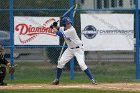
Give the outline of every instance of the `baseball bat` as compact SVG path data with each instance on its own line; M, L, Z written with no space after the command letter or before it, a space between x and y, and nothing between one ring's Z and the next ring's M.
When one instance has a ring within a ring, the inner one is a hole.
M75 5L74 5L68 9L61 17L60 15L60 20L56 21L58 22L64 17L72 10L74 9Z
M61 18L60 16L60 19L64 17L73 9L74 9L74 5L75 6L74 4L72 7L65 12L62 16ZM65 43L65 42L64 40L62 47L60 54L58 58L58 62L59 61L62 55L64 49ZM61 20L56 21L59 22Z
M60 15L60 20L56 21L57 23L64 17L72 10L74 9L75 5L74 5L68 9L61 17ZM51 28L53 29L53 24L51 24L50 27Z
M66 16L70 11L74 9L75 5L71 6L73 7L69 7L71 8L67 10L62 16L62 18Z
M75 7L73 14L73 18L74 18L76 11L76 10L78 6L78 4L76 4Z
M65 44L66 44L64 40L63 44L60 54L58 58L58 62L59 61L62 55L64 48ZM76 4L74 10L73 14L73 18L74 18L76 11L76 10L78 6L78 4ZM72 7L71 11L73 9ZM69 12L70 12L70 11L69 10ZM62 15L62 17L63 17L63 16Z

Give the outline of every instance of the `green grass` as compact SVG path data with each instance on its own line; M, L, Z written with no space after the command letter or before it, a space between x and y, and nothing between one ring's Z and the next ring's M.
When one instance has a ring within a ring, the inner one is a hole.
M101 90L87 89L35 89L33 90L0 90L1 93L137 93L139 92L135 92L121 91L117 91L105 90Z
M100 83L106 83L123 82L140 82L135 80L135 64L133 63L122 64L118 63L120 64L106 64L98 65L100 64L92 65L88 65L91 70L91 71L94 75L95 79ZM48 66L47 64L43 63L30 63L24 62L26 63L18 63L19 66L16 68L15 75L15 80L11 81L10 79L9 81L9 76L7 73L6 82L11 83L51 83L51 82L55 77L55 68L51 68L55 66L50 65ZM80 68L78 68L78 71L76 68L75 74L75 78L74 80L70 80L70 75L69 70L64 69L61 79L61 83L64 84L75 84L84 83L88 83L90 82L88 78L85 74L85 73L80 70Z

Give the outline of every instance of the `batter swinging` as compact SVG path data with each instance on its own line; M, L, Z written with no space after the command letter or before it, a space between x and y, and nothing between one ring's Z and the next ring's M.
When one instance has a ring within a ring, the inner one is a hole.
M72 22L70 18L68 17L64 17L62 20L62 25L65 27L61 27L60 26L59 31L56 26L53 26L53 31L59 36L63 36L65 40L66 44L67 42L68 47L64 52L61 57L59 61L58 62L56 74L56 79L51 83L54 85L58 85L59 83L60 78L62 71L62 70L67 62L69 62L71 58L73 58L75 56L81 69L83 70L81 71L84 71L90 79L92 83L92 84L96 85L97 84L92 75L89 69L85 63L84 58L84 54L82 41L79 38L74 27L72 26ZM54 23L55 25L57 24L55 23Z

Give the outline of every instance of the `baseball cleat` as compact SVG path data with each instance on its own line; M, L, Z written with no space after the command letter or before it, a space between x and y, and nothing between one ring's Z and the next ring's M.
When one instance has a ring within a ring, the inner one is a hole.
M57 79L55 79L52 83L52 85L58 85L59 84L59 80Z
M1 84L0 82L0 86L7 86L7 83L2 82Z
M91 81L93 85L97 85L97 82L95 80L91 80Z

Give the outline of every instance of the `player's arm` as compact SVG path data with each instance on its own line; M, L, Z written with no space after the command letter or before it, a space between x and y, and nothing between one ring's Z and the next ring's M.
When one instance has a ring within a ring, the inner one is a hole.
M6 63L6 67L7 66L9 70L9 74L13 74L15 71L15 66L17 65L11 65L10 62L5 59L4 59Z
M11 65L9 61L7 64L7 67L10 67Z
M53 31L57 34L55 35L62 36L63 36L63 33L61 31L60 32L58 28L54 27L53 26Z
M63 34L59 29L58 24L57 26L58 22L53 22L53 24L49 27L52 28L54 33L59 36L63 36Z
M7 67L10 67L11 65L9 61L7 61L4 57L4 62L5 62Z

